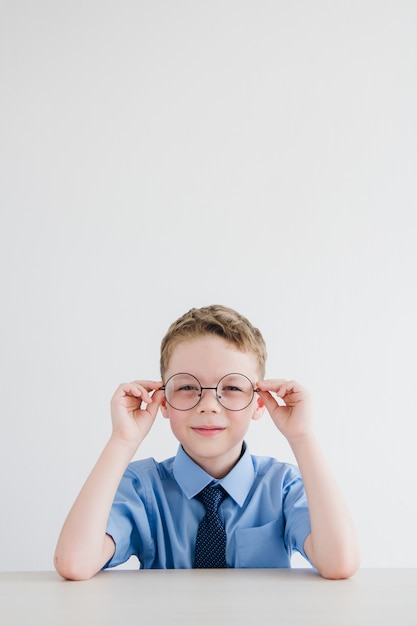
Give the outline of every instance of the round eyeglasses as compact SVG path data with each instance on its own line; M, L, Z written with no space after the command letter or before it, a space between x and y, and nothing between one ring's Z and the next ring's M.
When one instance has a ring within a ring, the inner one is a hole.
M215 387L202 387L198 379L193 375L186 373L177 373L170 377L160 389L164 391L166 400L169 405L176 410L185 411L194 408L201 400L203 390L215 390L217 401L226 409L232 411L240 411L248 407L252 401L255 393L259 389L255 389L249 378L242 374L238 373L230 373L221 378Z

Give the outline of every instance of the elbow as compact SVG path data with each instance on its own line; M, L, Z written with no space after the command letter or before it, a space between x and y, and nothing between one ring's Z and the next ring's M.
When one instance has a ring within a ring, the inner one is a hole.
M319 573L323 578L335 580L349 579L356 573L360 566L360 559L359 554L345 554L334 560L321 565L316 566Z
M94 570L82 564L74 559L65 559L61 558L57 555L54 556L54 567L57 572L63 579L73 581L85 581L91 579L98 571Z
M339 580L348 579L352 577L357 571L358 567L355 567L343 565L332 567L325 567L318 569L319 573L323 578L331 580Z
M105 534L105 541L103 546L99 545L88 550L84 544L80 546L68 545L58 543L55 551L54 560L54 566L58 574L66 580L81 581L89 580L96 574L101 571L114 553L115 547L114 541Z
M320 575L324 578L335 580L346 579L350 578L356 573L360 566L360 551L357 539L354 537L349 540L341 538L328 542L319 542L319 547L317 547L311 534L306 538L305 549L310 561Z

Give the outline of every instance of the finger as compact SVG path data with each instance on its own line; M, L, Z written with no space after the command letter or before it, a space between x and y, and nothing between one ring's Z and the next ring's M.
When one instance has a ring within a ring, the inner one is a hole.
M142 400L147 404L153 403L153 398L155 393L160 390L163 384L162 381L156 382L158 381L134 381L139 387L141 391L142 395ZM161 400L163 396L163 391L161 391Z
M133 381L130 383L125 383L119 386L118 390L120 390L120 395L128 395L136 397L141 399L146 403L152 403L152 397L149 392L158 389L162 386L162 382L150 381Z
M288 397L292 394L301 394L305 393L305 390L300 384L293 380L277 379L272 380L258 381L257 386L260 390L265 391L273 392L279 397L283 399Z
M136 380L132 383L136 383L144 387L149 390L156 390L160 388L163 384L163 382L161 381L147 380Z
M160 407L164 395L163 391L156 390L153 394L151 398L151 402L147 404L146 409L146 410L151 416L154 419Z
M271 391L276 393L277 389L281 388L281 387L289 382L285 379L265 379L267 380L258 381L256 384L257 387L263 391Z
M269 413L272 413L279 405L277 401L269 391L264 391L259 389L259 391L258 392L265 406Z
M277 394L283 401L288 406L294 406L299 403L306 401L310 399L310 395L308 391L301 385L297 382L292 380L290 381L285 381L282 386L278 389Z

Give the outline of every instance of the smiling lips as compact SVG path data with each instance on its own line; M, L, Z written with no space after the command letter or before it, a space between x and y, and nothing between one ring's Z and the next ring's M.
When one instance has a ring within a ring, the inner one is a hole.
M193 427L192 430L196 433L203 436L207 437L214 436L224 431L225 429L224 427L214 426L202 426L200 427Z

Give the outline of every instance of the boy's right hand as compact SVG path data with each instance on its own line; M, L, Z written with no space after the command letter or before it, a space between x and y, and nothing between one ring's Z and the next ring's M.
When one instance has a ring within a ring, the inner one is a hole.
M134 382L121 384L116 390L111 400L111 411L113 431L111 436L137 448L146 436L151 428L155 419L162 400L164 396L164 392L159 390L163 383L154 381L132 381Z

